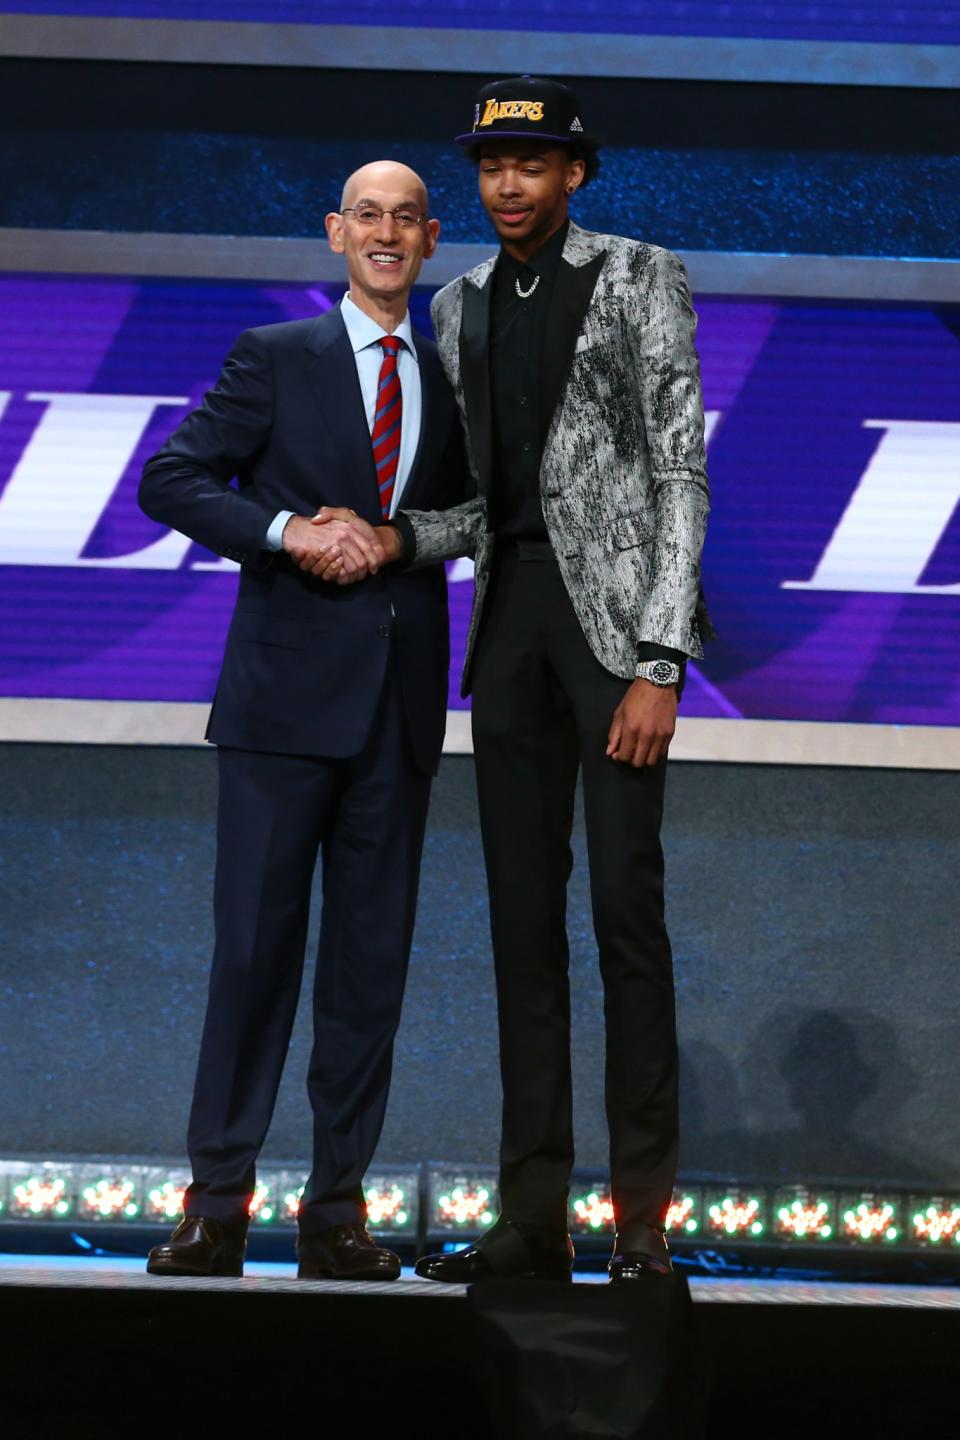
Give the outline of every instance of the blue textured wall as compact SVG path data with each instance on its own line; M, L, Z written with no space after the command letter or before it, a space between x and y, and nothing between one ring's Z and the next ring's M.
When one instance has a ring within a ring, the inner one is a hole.
M477 201L474 168L447 143L378 138L332 141L299 137L229 134L84 131L77 135L22 129L0 150L0 225L73 229L322 237L324 214L337 206L343 178L369 159L396 156L420 171L430 186L433 213L441 219L446 242L489 242L491 233ZM576 199L575 218L587 228L642 237L673 248L767 252L960 257L960 156L934 155L611 147L605 150L600 176Z
M665 837L683 1055L683 1163L687 1169L730 1170L742 1176L851 1177L960 1184L960 1116L956 1104L960 1027L956 1001L956 876L960 867L960 775L675 764L670 773ZM215 761L209 750L0 746L0 996L0 1151L180 1154L203 1009L209 949ZM492 1163L497 1152L498 1106L494 1001L471 759L447 757L435 787L412 968L381 1160L402 1162L430 1155ZM569 906L579 1161L605 1164L601 991L589 918L583 836L578 822ZM303 1156L310 1136L304 1088L310 1024L303 1006L268 1147L276 1159Z
M405 74L242 67L6 60L0 62L4 110L0 118L0 226L251 235L323 236L323 215L336 206L345 175L372 158L397 155L423 171L447 242L488 242L491 234L476 199L475 174L451 138L470 126L478 76ZM960 156L956 153L956 100L947 91L614 80L576 80L585 124L603 137L603 168L576 202L576 217L588 228L640 236L674 248L948 258L960 257Z

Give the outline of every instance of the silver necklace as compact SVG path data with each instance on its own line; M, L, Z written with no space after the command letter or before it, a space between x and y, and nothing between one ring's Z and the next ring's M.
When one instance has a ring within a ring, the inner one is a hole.
M520 285L519 276L515 277L515 289L519 298L524 299L530 298L536 289L540 281L540 275L536 274L533 281L529 289L523 290Z

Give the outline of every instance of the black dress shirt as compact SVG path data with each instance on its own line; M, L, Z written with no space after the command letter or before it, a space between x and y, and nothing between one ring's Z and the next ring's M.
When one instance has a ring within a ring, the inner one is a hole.
M544 443L553 415L546 413L542 363L547 314L558 279L568 227L566 223L524 264L501 249L493 279L489 357L493 439L494 474L490 498L492 528L500 539L548 541L540 494L540 473ZM687 657L674 649L646 642L637 645L637 661L665 658L681 665Z
M540 472L544 441L552 417L546 414L542 385L542 361L547 317L568 228L565 223L525 264L501 250L493 279L489 356L494 468L491 496L492 528L500 538L546 541L548 537L540 500Z

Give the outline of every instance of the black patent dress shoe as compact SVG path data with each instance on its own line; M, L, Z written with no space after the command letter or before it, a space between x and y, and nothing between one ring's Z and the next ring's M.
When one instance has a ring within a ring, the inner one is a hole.
M626 1283L644 1281L650 1276L667 1275L674 1273L667 1243L662 1232L646 1225L638 1236L617 1236L613 1255L608 1265L608 1272L611 1283Z
M160 1275L206 1277L242 1277L246 1240L246 1223L230 1224L208 1217L188 1215L181 1220L167 1241L149 1250L147 1273Z
M445 1283L470 1284L493 1278L534 1279L569 1283L572 1279L574 1252L569 1235L563 1231L546 1231L509 1221L501 1217L490 1231L468 1248L447 1254L427 1255L418 1261L414 1269L419 1277Z
M639 1251L629 1252L614 1255L608 1265L608 1272L611 1283L627 1283L645 1279L649 1275L667 1275L675 1273L670 1256L660 1257L651 1256Z
M363 1224L358 1222L334 1227L297 1239L298 1278L311 1280L330 1279L369 1281L391 1281L399 1278L401 1267L399 1256L375 1243Z

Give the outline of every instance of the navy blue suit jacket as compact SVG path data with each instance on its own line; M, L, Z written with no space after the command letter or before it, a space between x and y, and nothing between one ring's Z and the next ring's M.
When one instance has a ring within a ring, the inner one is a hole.
M285 554L263 549L267 528L281 509L310 515L321 505L349 506L373 524L380 523L380 506L371 443L353 354L338 306L313 320L288 322L248 331L234 345L215 386L145 466L138 496L146 514L242 565L239 590L207 734L216 744L267 752L344 757L359 753L370 733L394 633L402 689L415 761L428 774L437 769L445 725L449 647L445 573L441 564L406 572L391 566L357 584L340 587L303 574ZM416 335L423 400L419 447L403 495L403 504L420 509L444 509L465 497L467 470L457 409L432 342Z

